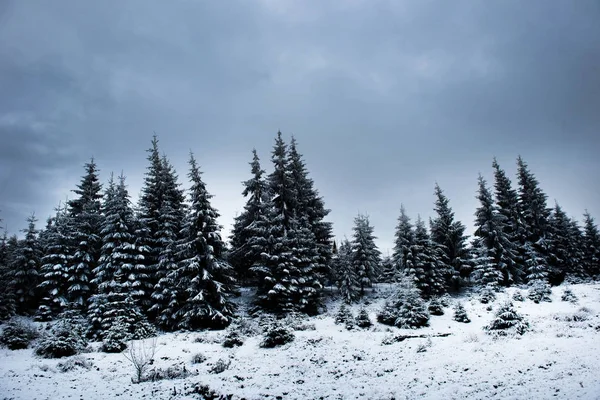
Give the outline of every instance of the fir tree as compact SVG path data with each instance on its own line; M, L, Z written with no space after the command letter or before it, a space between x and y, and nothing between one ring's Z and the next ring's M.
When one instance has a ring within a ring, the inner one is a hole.
M406 272L411 278L423 297L427 298L434 295L439 295L445 293L445 281L443 273L440 269L440 250L431 241L424 223L419 215L416 221L414 235L414 242L410 247L406 257Z
M381 275L378 280L379 282L384 283L392 283L396 281L398 273L396 266L391 256L387 256L382 259L381 266Z
M12 280L9 265L9 250L7 232L5 231L0 239L0 285L3 289L0 293L0 321L5 321L11 318L16 312L16 305L15 301L14 290L11 284Z
M217 223L218 213L210 204L211 195L207 191L194 157L191 154L189 177L192 183L190 194L191 205L182 229L182 238L178 244L178 267L167 274L161 284L163 296L171 300L168 308L162 310L158 320L171 324L175 322L177 328L189 329L210 328L222 328L229 325L233 316L234 308L230 300L232 286L234 282L232 268L223 258L224 245L219 232L221 228Z
M526 257L527 277L528 281L537 280L548 281L548 261L550 247L550 243L548 235L550 211L546 205L546 196L539 187L539 184L537 180L521 157L517 160L518 167L519 189L518 193L519 197L519 205L521 212L524 235L522 243Z
M37 244L38 231L35 225L37 220L33 214L27 220L28 224L28 228L24 230L25 238L18 242L11 261L11 274L12 280L11 285L14 289L17 311L20 314L27 314L38 308L39 298L38 284L39 280L41 252Z
M475 264L482 283L491 288L496 290L498 286L510 283L510 274L509 267L515 258L514 246L507 235L506 222L506 217L498 211L494 203L492 195L486 184L484 179L480 174L479 179L479 190L477 198L480 202L480 206L475 213L476 218L475 223L476 229L475 234L475 239L473 244L475 257Z
M455 221L454 217L454 213L449 205L449 201L437 183L435 189L436 200L435 205L435 209L437 217L430 222L431 228L431 237L432 241L441 251L440 267L444 272L447 288L457 290L460 288L462 280L468 278L471 269L469 265L469 254L466 245L467 237L464 235L465 227L460 221Z
M360 296L364 295L364 288L372 286L378 275L380 260L380 253L374 241L376 238L373 234L374 228L370 225L368 217L359 214L354 221L352 248L352 265L358 277L360 288Z
M549 222L549 231L551 250L548 260L551 271L551 275L563 278L566 276L584 278L585 272L581 267L583 259L580 248L582 237L577 223L571 220L558 204L556 203Z
M349 304L358 300L360 293L360 286L357 274L352 261L352 247L348 239L344 239L341 243L337 256L334 262L336 283L340 291L340 294L344 302Z
M407 269L407 264L410 248L414 243L414 236L413 227L403 205L401 205L400 216L399 216L395 234L395 243L393 253L393 260L397 265L399 270L403 271Z
M243 196L248 198L244 210L235 220L231 237L231 245L232 249L230 257L230 261L240 282L247 281L250 275L250 269L254 266L261 263L262 259L261 255L264 251L266 247L265 226L266 205L268 194L268 188L263 176L265 172L261 167L259 158L255 149L253 151L253 161L250 163L251 167L252 178L244 182L244 187Z
M101 228L102 241L101 254L98 265L93 271L94 275L93 282L98 288L98 293L92 297L88 312L89 318L92 322L92 328L101 332L101 337L118 320L124 323L123 318L132 323L141 322L141 311L135 299L142 299L143 291L140 287L140 281L146 279L140 255L135 245L135 226L134 215L125 181L125 176L121 175L117 184L111 179L105 193L105 199L103 210L104 217Z
M498 212L503 218L502 230L504 235L512 245L514 251L506 254L507 260L506 274L504 276L504 285L508 285L512 283L518 284L523 282L525 278L525 261L521 246L523 233L519 208L518 194L512 187L511 182L494 158L493 164L495 180L494 184L496 204Z
M597 226L594 221L593 217L586 211L584 215L584 228L583 245L584 261L585 267L589 275L597 279L600 274L600 233Z
M101 185L98 178L98 169L93 159L84 165L86 173L83 177L81 182L74 191L79 197L68 202L69 210L69 218L72 225L73 254L69 258L67 272L68 277L67 298L75 307L85 307L94 289L91 284L92 272L98 261L100 249L101 197Z
M69 282L68 266L72 252L72 245L73 241L70 220L66 207L60 205L56 208L56 212L45 232L46 240L46 247L44 251L44 255L41 261L40 288L42 299L36 318L43 321L51 319L66 309L68 302L68 298L67 293Z

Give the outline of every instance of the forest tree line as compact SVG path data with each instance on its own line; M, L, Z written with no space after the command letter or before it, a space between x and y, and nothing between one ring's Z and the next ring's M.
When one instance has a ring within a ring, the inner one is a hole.
M280 314L295 312L320 313L325 286L337 286L340 297L348 303L358 301L375 282L393 282L408 276L424 299L476 285L494 293L507 286L525 284L546 286L568 280L597 279L600 273L600 234L592 216L585 212L582 227L557 204L549 208L546 195L523 159L517 159L517 182L515 186L494 159L494 181L491 187L480 175L474 237L465 236L465 225L456 219L446 194L435 184L435 215L426 223L419 216L413 221L402 206L395 234L393 256L383 258L375 243L374 229L367 216L357 215L351 238L335 242L323 198L319 195L294 138L287 144L279 131L271 154L272 172L266 174L254 149L249 179L243 183L244 209L235 219L229 244L221 236L217 213L194 156L190 154L188 174L189 188L184 190L169 159L160 153L156 136L152 141L141 195L136 205L131 200L124 176L112 176L103 188L94 159L85 165L85 173L74 192L75 198L60 205L42 230L37 228L35 215L29 217L23 238L6 234L0 239L0 321L16 315L29 315L41 321L51 320L66 312L77 312L90 321L90 336L104 340L107 330L117 322L127 329L150 323L164 331L228 327L237 312L232 299L244 285L256 287L255 302L257 309Z

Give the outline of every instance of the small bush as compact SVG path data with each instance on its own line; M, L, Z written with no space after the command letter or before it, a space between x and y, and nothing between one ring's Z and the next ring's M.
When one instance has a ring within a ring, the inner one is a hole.
M257 321L253 319L241 317L235 320L232 324L231 329L236 331L240 333L241 335L250 337L258 335L262 333L261 327Z
M428 337L426 342L421 344L417 347L417 353L422 353L428 351L426 350L432 346L432 341L430 337Z
M449 307L451 303L451 297L447 294L445 294L441 296L440 295L439 300L443 307Z
M207 359L207 358L204 354L200 353L197 353L192 356L192 361L191 359L192 364L199 364L204 363Z
M194 374L187 369L185 365L174 365L165 369L161 368L154 368L150 370L147 374L141 381L147 381L154 382L164 380L184 379Z
M267 348L271 348L283 345L291 342L295 339L294 332L290 328L283 326L279 325L275 325L265 332L264 338L259 347Z
M31 342L39 337L39 332L31 322L23 319L13 318L6 323L0 335L0 344L11 350L25 349L29 346Z
M60 321L54 325L49 335L42 339L33 352L37 355L44 358L60 358L75 355L82 351L87 345L87 341L80 334L80 330L67 321Z
M81 356L75 356L70 358L63 362L58 362L57 367L58 371L63 373L71 371L75 369L80 368L90 370L93 364Z
M365 308L361 308L356 318L356 324L359 328L366 329L370 328L373 324Z
M484 330L491 334L496 334L502 336L506 336L510 334L515 334L522 335L529 330L529 325L521 315L516 312L512 303L509 301L500 306L496 313L494 318L489 325L485 326Z
M565 288L561 296L561 300L567 302L576 303L578 302L578 298L577 297L569 287Z
M225 361L223 359L219 359L210 369L209 372L213 374L219 374L223 372L228 369L231 363L231 360Z
M232 348L238 346L242 346L244 342L243 341L240 335L237 331L231 330L226 336L222 345L226 348Z
M528 294L528 298L536 303L540 303L541 301L548 302L552 302L551 297L550 297L552 293L549 285L545 283L541 282L536 282L530 287Z
M431 299L428 306L428 310L431 315L438 316L444 315L444 307L441 302L439 298L435 298Z
M486 304L494 302L496 299L496 294L493 288L489 287L486 287L481 290L480 295L480 301L482 304Z
M518 291L515 291L512 297L513 300L516 301L521 302L525 301L525 298L520 290L516 290Z
M471 321L468 316L466 310L463 305L462 303L458 302L455 307L454 310L454 314L453 319L458 322L465 323L470 323Z
M115 323L104 333L104 338L101 349L103 352L110 353L119 353L126 349L127 345L130 335L127 331L127 326L118 318Z

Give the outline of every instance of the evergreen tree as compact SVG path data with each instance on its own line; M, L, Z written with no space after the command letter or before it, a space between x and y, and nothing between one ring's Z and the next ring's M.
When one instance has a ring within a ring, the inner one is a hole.
M584 263L588 274L597 279L600 274L600 233L597 226L594 221L594 218L586 211L584 215L584 230L583 243Z
M582 260L579 247L581 239L581 233L577 224L571 220L558 204L556 204L549 221L549 231L551 250L548 260L552 275L564 277L568 275L582 278L585 273L580 267Z
M421 296L426 298L445 293L445 279L442 271L440 271L440 261L441 253L437 246L432 243L424 223L419 215L415 224L414 239L413 244L409 247L409 251L406 256L406 274L411 277L417 289L419 289Z
M25 238L17 242L17 246L12 255L11 266L11 274L12 280L11 285L14 289L16 303L17 313L22 314L28 314L37 308L39 300L39 292L37 289L39 278L41 252L38 246L37 240L38 234L35 224L37 220L33 214L27 220L28 224L28 228L23 230L25 234Z
M357 274L352 261L352 246L348 239L344 239L340 245L339 250L334 262L336 283L340 291L340 295L345 302L349 304L358 300L360 293L360 286Z
M515 257L514 245L510 240L506 233L508 230L505 225L507 221L505 216L498 211L493 199L492 195L483 177L480 174L478 183L479 185L478 198L480 205L475 214L476 217L475 222L476 229L475 234L475 239L473 245L475 257L475 264L482 283L490 288L495 289L500 285L509 285L512 281L509 268Z
M364 295L364 288L372 286L378 275L380 260L380 253L374 241L376 238L373 234L374 228L370 225L368 217L359 214L354 221L352 248L352 265L358 277L360 288L360 296Z
M546 205L546 196L539 187L539 184L537 180L521 157L517 160L518 167L519 189L518 193L524 234L522 246L526 255L527 277L528 281L537 280L541 280L548 281L548 258L550 254L549 224L550 210Z
M493 164L495 180L495 185L494 183L496 204L498 212L503 218L502 231L504 235L512 245L515 251L505 254L507 263L506 272L504 276L504 285L512 283L518 284L523 282L525 278L525 254L521 245L522 241L523 233L519 208L518 194L512 187L511 180L507 177L505 172L494 159Z
M170 272L159 282L160 292L164 299L169 299L168 307L162 310L158 320L164 325L186 329L213 328L224 328L231 322L234 308L229 298L234 281L232 268L223 258L224 245L219 232L221 228L217 223L218 213L210 204L211 196L207 191L194 157L191 154L189 177L192 183L190 194L191 205L182 229L182 238L177 245L179 262L176 269Z
M72 223L73 254L69 257L67 270L68 278L67 299L76 307L86 307L88 300L94 289L91 284L92 272L97 265L100 251L101 197L101 185L98 178L98 169L93 159L84 165L86 173L83 177L81 182L74 191L79 197L68 202L69 210L69 217Z
M11 284L12 280L11 273L9 266L9 250L7 233L5 230L0 240L0 285L3 289L0 293L0 321L5 321L11 318L16 312L16 305L15 301L14 290Z
M69 281L68 266L72 252L73 237L72 239L71 219L67 212L67 208L60 205L56 208L56 214L51 220L45 232L46 242L46 246L44 250L44 255L41 261L40 291L42 297L41 302L36 318L43 321L49 320L53 317L64 311L68 303L67 291L69 286Z
M140 282L145 279L141 257L135 245L135 226L134 215L124 177L122 174L117 185L113 180L112 175L105 193L105 201L103 207L103 213L104 217L101 228L102 241L101 254L98 265L93 271L94 276L93 283L98 287L98 293L92 297L88 311L89 318L92 323L92 330L102 338L105 332L118 321L124 322L123 318L132 318L131 323L141 322L141 311L135 299L142 299L143 291L140 287Z
M401 211L395 233L395 244L393 252L393 260L397 265L399 270L403 271L407 269L407 260L410 248L414 243L414 234L412 225L403 205L401 205Z
M446 283L446 288L451 289L458 290L462 284L461 282L469 277L471 270L469 263L469 254L466 245L467 236L464 235L465 227L460 221L455 221L453 212L449 204L449 200L445 195L440 187L436 183L435 190L436 199L435 206L435 210L438 216L430 222L431 228L431 238L433 242L441 251L440 267L444 272Z
M232 249L230 257L230 261L240 282L247 281L250 275L250 269L254 266L261 263L262 259L261 255L266 248L265 223L266 210L265 205L268 200L268 188L263 176L265 172L261 167L259 158L255 149L253 151L253 161L250 163L251 167L252 178L244 182L244 187L243 196L248 198L244 210L235 220L231 237L231 245Z
M378 280L379 282L384 283L392 283L396 281L398 275L398 271L396 265L393 260L391 256L387 256L382 259L381 266L381 275Z

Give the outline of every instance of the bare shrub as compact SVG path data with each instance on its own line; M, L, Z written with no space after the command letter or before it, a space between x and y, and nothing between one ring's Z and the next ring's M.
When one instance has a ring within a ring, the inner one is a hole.
M153 361L157 348L157 338L152 338L150 339L135 341L131 341L128 347L128 351L124 353L125 358L132 363L135 371L135 379L131 378L133 383L139 383L143 381L145 373L148 367Z

